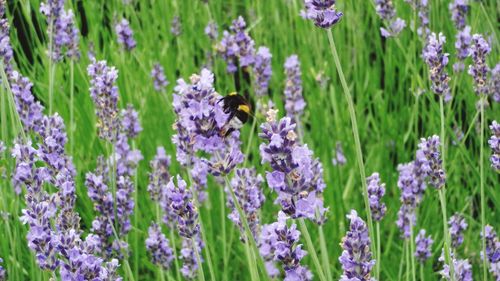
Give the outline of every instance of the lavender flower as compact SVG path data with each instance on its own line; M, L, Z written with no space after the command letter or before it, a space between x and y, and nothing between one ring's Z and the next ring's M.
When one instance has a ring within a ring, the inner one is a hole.
M385 193L385 184L380 182L380 178L378 173L374 173L369 177L367 179L367 187L368 195L370 206L371 214L372 218L376 221L380 221L384 216L386 212L386 205L380 201Z
M61 17L61 21L63 24L62 29L63 31L61 35L65 46L66 46L66 56L73 60L78 60L80 57L80 53L78 43L79 45L79 31L75 24L74 15L72 10L62 11Z
M154 159L150 162L150 166L152 171L149 175L149 183L147 189L149 193L152 200L157 202L160 200L163 188L165 188L170 180L169 168L171 163L171 157L166 154L164 147L157 147L157 152Z
M454 23L457 30L461 30L465 27L466 23L466 17L469 10L468 0L454 0L453 2L449 4L449 10L451 11L452 15L452 19Z
M325 29L330 28L336 24L342 19L343 13L336 10L335 5L336 0L304 0L305 7L305 11L301 12L302 16L307 19L312 20L316 26Z
M492 135L488 142L489 145L492 150L492 154L490 158L491 166L492 168L498 172L500 172L500 124L496 121L494 120L490 126L490 129L492 133Z
M147 250L149 251L152 257L152 263L162 266L163 269L169 269L174 258L173 251L169 245L169 241L161 231L161 228L156 223L152 223L148 230L148 237L145 242Z
M167 190L167 198L169 205L177 216L177 225L179 233L182 237L188 238L192 238L199 233L200 227L198 223L198 214L195 206L192 201L192 195L191 191L187 189L187 185L185 181L177 174L177 188L175 185L172 177L166 188Z
M35 132L39 130L43 116L43 106L37 101L35 99L31 92L33 85L28 78L21 76L17 71L13 71L10 78L10 84L17 112L18 113L25 132L33 130Z
M267 93L269 85L269 81L271 77L272 73L271 62L272 55L267 47L259 47L255 56L255 63L253 68L255 79L255 94L258 96L263 96Z
M180 35L182 32L180 18L179 16L174 16L172 20L171 25L170 32L176 37L180 36Z
M130 27L129 22L127 19L123 18L115 25L115 31L117 38L117 40L120 46L127 51L129 51L133 50L136 46L136 42L133 36L133 32L131 28Z
M12 61L13 55L12 46L11 46L9 33L10 31L9 22L7 18L4 18L5 14L6 2L5 0L1 0L0 3L0 59L3 64L4 69L8 78L12 71Z
M464 217L457 213L451 217L448 222L449 226L449 229L451 237L451 244L453 248L457 248L458 247L464 242L463 233L467 228L468 226Z
M500 102L500 63L498 63L491 71L491 79L490 92L493 96L493 100L498 103Z
M425 261L431 257L431 250L433 242L434 242L430 235L426 237L426 233L425 229L421 229L415 239L415 245L416 247L414 255L421 264L425 263Z
M237 62L241 68L245 69L251 66L255 63L255 48L254 50L255 43L245 30L246 26L246 21L240 16L233 21L229 31L224 30L221 42L217 46L217 51L227 63L227 72L232 73L237 72Z
M342 143L339 141L336 142L335 156L336 157L332 158L332 164L335 166L340 165L338 166L342 166L345 165L347 161L342 147Z
M406 25L406 22L400 18L395 18L396 14L396 11L393 4L392 0L375 0L376 8L376 12L387 25L387 28L380 28L382 36L386 37L397 36Z
M430 34L429 23L429 5L428 0L415 0L420 3L417 4L418 16L420 21L420 25L417 30L417 34L425 41L427 41Z
M492 226L486 225L483 232L481 232L481 236L486 240L486 254L481 251L481 259L487 258L488 262L490 266L490 271L495 277L497 281L500 280L500 241L495 231Z
M476 94L480 96L483 95L488 95L489 91L487 77L490 70L486 63L486 59L487 55L491 52L491 48L487 41L479 34L474 34L472 37L472 45L471 43L469 54L472 58L473 64L469 66L468 74L473 77L475 85L474 88Z
M133 107L131 104L128 104L126 109L123 109L121 113L122 120L121 121L121 126L122 130L129 139L135 138L142 130L142 128L139 122L138 113Z
M7 277L6 271L3 266L0 265L0 281L5 281L6 279L6 275ZM3 259L1 257L0 259L0 263L3 263Z
M437 37L435 33L431 33L428 39L427 44L424 49L422 57L426 63L429 67L429 73L432 84L431 88L433 92L439 96L443 96L447 102L451 98L450 93L449 82L450 78L446 72L445 69L448 63L448 53L444 53L443 48L446 38L440 32Z
M216 41L218 37L218 28L217 24L213 21L209 21L207 25L204 30L205 36L206 34L211 41Z
M119 127L118 97L118 89L115 83L118 77L118 71L113 67L108 67L106 61L93 61L93 63L88 66L87 71L90 78L90 93L96 108L95 110L98 118L97 126L99 137L105 140L112 142L116 140Z
M444 280L468 281L473 281L472 274L472 267L468 261L467 259L462 260L460 259L452 258L454 274L453 273L454 277L450 276L450 272L449 265L444 263L443 270L439 272L442 276Z
M417 159L421 160L423 164L422 169L425 174L425 177L434 188L438 189L442 188L445 184L446 179L446 175L444 170L442 166L442 161L441 156L439 151L440 145L440 138L435 135L426 139L422 138L418 146L419 148L416 153Z
M164 69L159 63L155 63L151 72L151 76L153 80L154 89L158 92L164 92L167 85L169 84L164 73Z
M204 246L203 242L200 237L200 235L198 232L192 239L188 239L183 237L182 242L182 248L180 252L180 258L183 262L182 268L180 270L182 274L185 278L190 279L190 280L195 279L199 265L197 256L200 257L201 262L204 262L201 258L201 251Z
M244 229L238 212L228 189L232 188L239 205L240 205L247 221L250 229L255 239L257 238L259 231L259 215L258 213L265 199L261 187L263 180L262 176L256 173L254 169L248 169L236 169L235 174L231 181L229 186L226 187L226 193L228 193L228 207L230 207L232 211L228 216L240 229L241 233L244 233ZM242 236L243 241L247 239Z
M371 269L375 264L375 260L371 259L373 254L370 251L370 241L367 227L364 221L358 217L356 210L351 210L350 214L346 217L350 220L349 230L343 238L341 244L343 251L339 258L343 271L340 281L359 280L364 281L373 280L370 276Z
M465 60L469 54L469 48L472 40L470 32L471 30L470 26L465 26L464 28L457 33L456 38L455 47L457 51L457 56L458 62L454 63L453 68L455 72L459 72L463 70L464 69L464 65L463 60Z
M259 252L266 260L270 260L281 263L285 273L285 280L290 281L295 280L299 281L312 280L312 273L305 267L300 265L300 261L308 253L302 249L302 245L298 245L300 234L295 223L290 226L287 226L287 221L288 217L281 210L278 215L278 221L262 227L262 232L259 241L260 248Z
M287 58L285 64L284 63L286 79L284 92L285 96L285 107L288 118L289 117L294 121L292 122L298 123L301 116L303 114L306 103L303 98L302 93L302 80L301 76L300 63L297 55L292 55Z
M266 174L267 183L278 195L276 202L280 203L283 211L294 218L301 217L306 217L319 223L323 223L325 219L324 215L327 210L323 206L323 201L321 195L326 185L323 180L323 170L321 164L318 159L314 159L311 150L305 145L300 145L297 141L297 136L294 130L296 126L289 117L285 117L278 121L275 118L276 111L270 110L268 113L267 122L261 125L262 132L258 135L267 142L260 145L260 150L262 158L262 163L270 163L272 171Z
M407 240L411 235L412 229L416 222L416 209L420 203L426 187L423 180L420 170L420 161L416 160L415 162L411 162L407 164L398 165L399 176L398 181L398 187L401 191L400 199L401 203L401 207L398 213L398 219L396 223L401 232L403 237Z
M63 38L65 34L64 28L66 25L62 18L62 14L64 11L64 0L49 0L45 3L46 2L41 2L39 11L46 17L47 26L47 34L50 39L49 48L49 52L48 54L51 60L55 61L59 61L63 58L62 53L62 49L65 44Z

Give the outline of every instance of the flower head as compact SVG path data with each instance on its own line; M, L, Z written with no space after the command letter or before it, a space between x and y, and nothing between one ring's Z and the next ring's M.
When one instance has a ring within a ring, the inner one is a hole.
M181 24L180 17L176 15L176 16L173 17L171 24L170 32L176 37L180 36L181 32L182 34L182 29Z
M287 58L285 64L284 64L286 79L284 92L285 96L285 107L288 118L289 116L296 123L297 123L304 111L306 104L302 95L302 80L300 67L300 63L297 55L292 55Z
M500 124L496 121L494 120L490 126L491 133L492 133L491 137L488 141L489 146L492 150L492 154L490 158L491 166L492 168L498 172L500 172Z
M121 47L127 51L129 51L133 50L136 46L136 42L133 36L133 32L131 28L130 27L128 20L124 18L122 18L115 26L115 30L117 37L118 42L121 46Z
M164 73L164 69L159 63L155 63L151 72L151 76L153 80L153 84L154 88L157 92L164 92L167 85L169 84Z
M463 60L465 60L469 54L469 49L472 39L470 32L471 32L471 27L469 26L465 26L464 28L459 31L456 35L456 39L455 46L457 52L457 56L456 54L458 60L453 66L454 71L457 72L461 71L464 69L464 65Z
M450 276L450 269L448 264L444 264L443 269L440 273L442 276L444 280L468 281L473 281L472 272L472 267L468 261L467 259L457 259L453 257L452 260L453 264L454 276Z
M368 195L370 207L372 218L376 221L380 221L384 217L386 210L386 205L380 201L385 193L385 184L380 182L380 178L378 173L374 173L369 177L367 179Z
M425 229L421 229L415 239L415 245L416 247L414 255L420 263L425 263L426 260L430 258L432 254L431 253L433 241L430 235L425 237L426 233Z
M255 63L255 44L253 40L245 30L246 26L246 21L240 16L232 22L229 31L225 30L221 41L217 46L217 51L227 63L227 72L232 73L237 72L237 64L244 69L251 66Z
M167 193L166 193L169 206L171 207L176 216L177 221L176 221L179 233L182 237L188 238L192 238L199 233L200 227L198 221L198 212L192 200L192 195L191 191L187 189L187 183L177 174L177 187L174 183L174 177L172 177L166 187Z
M336 0L304 0L305 10L301 12L302 16L307 19L312 20L316 26L325 29L330 28L336 24L342 19L343 13L336 10L335 4Z
M429 73L432 84L431 88L434 93L440 96L444 96L445 100L449 100L450 91L449 84L450 77L448 75L445 69L448 63L448 53L444 53L443 46L446 39L443 34L436 35L435 33L431 33L431 34L428 38L427 43L423 51L423 55L422 56L424 60L429 67Z
M489 94L489 90L487 77L490 70L486 62L487 55L491 52L491 48L488 42L484 39L482 35L478 34L474 34L472 37L472 42L469 50L469 54L472 58L473 62L469 67L468 73L473 77L475 85L474 88L476 95L485 95Z
M464 217L457 213L451 217L448 222L449 226L449 229L451 237L452 247L455 248L459 247L463 242L464 241L463 232L467 229L468 225L466 222Z
M256 82L255 83L255 88L256 86L255 92L257 96L262 96L266 94L268 90L269 85L269 81L271 77L272 73L271 62L272 55L267 47L259 47L256 53L255 58L255 63L253 67L254 74Z
M161 227L154 223L152 223L148 230L148 236L145 242L146 244L146 248L151 255L153 263L162 266L163 269L169 269L171 264L175 257L174 257L172 248L169 245L169 241L161 231Z
M435 135L426 139L422 138L418 146L418 149L416 153L416 158L422 162L422 170L424 174L430 185L437 189L442 188L445 184L446 179L446 175L444 170L442 166L442 161L439 149L440 149L440 138Z
M481 252L482 259L487 258L488 262L490 266L490 272L495 276L496 280L500 280L500 241L495 231L491 225L486 225L484 229L485 230L481 232L481 236L486 240L486 253Z
M457 30L461 30L465 27L466 23L466 17L469 10L469 7L468 0L454 0L453 2L449 4L449 10L451 11L452 15L452 19L454 23Z

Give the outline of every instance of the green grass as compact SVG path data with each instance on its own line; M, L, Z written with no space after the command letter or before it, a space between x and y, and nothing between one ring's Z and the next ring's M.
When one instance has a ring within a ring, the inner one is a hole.
M157 146L163 145L171 156L175 156L175 147L171 140L175 118L170 101L176 79L198 72L205 61L205 52L213 47L202 31L211 17L218 24L220 34L239 14L245 17L257 46L264 45L271 49L273 72L270 85L270 97L277 105L283 116L284 61L290 54L297 54L301 62L306 112L303 118L304 140L324 164L326 187L324 195L325 205L330 207L328 222L323 227L327 248L316 247L319 258L323 250L328 254L333 281L338 279L342 271L338 260L341 250L339 244L348 226L345 215L353 208L366 219L362 189L347 104L330 49L326 31L319 29L298 15L303 5L300 0L246 0L208 1L208 8L200 1L134 1L136 7L114 0L104 5L104 1L67 1L66 7L76 9L77 2L83 6L88 24L88 34L80 39L82 57L74 66L75 131L66 151L74 147L73 157L78 173L76 209L82 217L81 227L87 234L95 214L83 182L86 173L95 167L97 155L106 153L106 146L96 135L94 107L89 94L89 80L85 69L90 62L86 54L93 42L97 59L104 59L119 69L120 108L131 102L139 112L143 129L135 144L145 156L138 169L137 206L129 239L131 252L129 262L136 280L156 280L158 271L150 261L144 245L149 224L156 218L156 210L147 193L149 162L154 156ZM387 216L380 222L381 240L381 280L404 280L412 275L405 263L404 243L395 224L399 203L397 164L412 161L419 138L441 133L439 100L430 92L426 66L420 57L422 44L407 27L397 39L384 40L379 33L380 22L371 1L339 0L336 7L345 13L342 20L332 31L342 67L354 101L360 139L367 175L378 171L386 187ZM445 33L447 40L445 48L450 54L449 72L452 80L454 101L444 107L446 143L447 200L447 215L462 212L470 225L465 234L465 241L458 251L460 258L468 258L473 266L474 279L482 280L480 199L480 146L484 146L486 221L499 231L500 177L489 166L490 149L482 142L474 122L479 120L471 77L465 73L453 74L455 28L451 21L447 1L430 0L430 26L432 31ZM49 87L49 64L46 54L47 44L45 19L38 13L39 1L20 0L10 5L7 15L11 25L11 37L17 68L34 83L33 93L48 109ZM0 170L5 174L0 180L0 253L10 280L49 280L50 274L39 270L26 242L27 226L21 224L19 217L24 206L24 197L15 195L10 180L14 160L7 154L0 162ZM224 188L211 179L208 190L209 199L200 209L207 244L213 264L214 280L251 280L244 245L239 240L239 231L223 214L219 201ZM432 257L422 270L426 280L437 280L441 265L438 260L443 244L443 230L438 192L429 187L418 211L418 219L415 231L424 227L435 240ZM471 1L471 13L468 20L473 32L492 35L492 50L488 62L491 67L498 61L500 28L496 20L500 15L500 7L495 0ZM70 128L70 63L65 61L55 66L53 111L59 113ZM121 52L113 31L103 27L103 23L124 16L129 19L138 46L130 53ZM6 92L3 88L1 103L2 138L10 147L18 131ZM250 144L250 159L245 163L263 174L270 168L259 163L258 146L261 141L255 134L248 145L251 125L247 125L242 131L243 148ZM216 91L224 95L235 90L234 78L225 72L225 63L218 57L214 66ZM154 91L149 72L156 61L162 63L169 82L167 99ZM265 185L266 202L261 213L263 223L274 222L279 208L272 203L276 195ZM347 160L346 166L332 166L331 161L336 141L342 141ZM398 16L410 23L413 13L408 4L401 0L395 0ZM177 14L181 17L182 35L175 39L170 32L170 21ZM492 103L485 111L486 125L500 116L499 103ZM451 144L455 124L465 132L471 128L467 138L458 145ZM318 226L306 222L314 246L320 244ZM327 88L322 90L314 78L322 70L330 79ZM315 274L315 280L319 280L311 256L307 255L303 261ZM174 160L170 174L186 173ZM204 277L210 281L210 272L204 251ZM26 25L16 27L13 21L21 16L27 19ZM413 94L418 87L427 91L417 99ZM23 48L19 38L28 36L28 48ZM82 27L82 14L76 12L77 23ZM123 265L120 274L125 277ZM226 233L222 234L224 221Z

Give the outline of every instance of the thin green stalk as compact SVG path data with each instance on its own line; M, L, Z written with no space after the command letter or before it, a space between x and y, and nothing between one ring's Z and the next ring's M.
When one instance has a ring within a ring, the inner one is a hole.
M5 97L6 93L5 89L4 84L9 82L2 80L0 87L1 87L0 99L1 107L0 117L1 123L1 129L2 137L1 139L5 142L6 142L8 138L7 127L7 119L6 112L7 114L6 107L7 109L6 101Z
M52 20L49 24L47 33L49 38L48 55L48 71L49 79L48 83L49 89L49 115L53 114L52 113L53 108L53 82L54 84L52 72L53 73L52 49L53 41L53 30L54 28Z
M205 281L205 278L202 264L200 256L198 250L197 251L198 247L195 236L191 240L193 246L193 250L195 254L196 260L198 264L198 279L201 281Z
M409 268L410 266L410 259L409 254L410 256L409 243L409 242L406 238L405 242L405 246L406 260L406 272L405 277L406 275L406 281L409 281L410 279L410 275L408 274L410 270Z
M421 262L420 267L420 281L424 281L424 266Z
M333 281L333 279L331 271L331 267L328 254L326 242L324 233L323 229L323 225L320 225L318 230L320 239L321 255L323 268L327 269L326 270L327 279L330 281Z
M376 265L376 279L379 280L380 280L380 275L381 257L381 253L380 234L380 222L377 221L376 224L376 232L377 246L376 244L377 251L376 258L377 256Z
M484 101L485 103L484 97L481 97L480 104L480 131L481 129L480 138L480 164L479 162L480 168L480 187L481 221L481 227L483 235L482 236L482 249L483 253L486 253L486 241L484 233L485 233L485 202L484 179L484 129L485 125L484 114ZM483 258L483 280L486 281L488 274L487 270L488 264L487 258Z
M229 255L228 248L226 245L227 238L226 227L225 202L224 189L223 191L221 188L219 197L220 209L221 222L222 230L222 239L221 244L222 242L223 258L223 263L226 264Z
M161 212L159 204L156 204L156 220L159 224L161 221ZM162 281L165 281L163 268L160 266L158 266L157 269L158 272L156 273L160 276L160 280ZM175 248L175 245L171 245L174 246L171 248ZM137 274L137 269L134 270L136 271L135 273ZM161 230L161 226L159 226L160 228L160 232ZM136 246L137 248L137 245Z
M414 228L412 224L410 224L410 252L411 262L412 280L415 281L416 281L416 275L415 258L414 254L415 252L415 247L414 232Z
M303 234L306 241L306 246L308 250L308 252L311 256L313 260L313 262L319 277L319 280L323 281L327 281L325 274L324 274L320 263L313 243L304 220L305 219L301 218L297 220L299 221L299 227L302 234Z
M174 228L170 228L170 240L172 247L174 255L174 257L177 257L176 242L174 230ZM176 280L178 281L182 280L180 274L180 268L179 263L177 258L174 258L174 263L176 270Z
M18 112L17 112L13 94L9 83L5 82L5 88L7 91L7 103L10 105L8 106L10 109L12 118L11 119L12 124L12 129L17 128L18 132L20 133L23 140L27 140L27 137L24 131L23 126ZM5 72L5 69L3 63L0 63L0 68L1 80L3 81L9 81ZM16 131L13 135L17 135Z
M354 105L350 91L349 86L348 87L340 62L340 61L332 35L331 29L328 29L327 33L331 51L343 89L346 100L348 104L348 109L351 121L352 128L352 132L354 136L355 146L356 155L360 174L360 179L362 184L363 190L363 196L369 230L370 241L374 241L374 229L372 220L370 207L368 199L368 195L366 181L365 169L360 140L355 110ZM371 249L372 253L375 253L374 243L371 243ZM379 257L375 257L376 260Z
M75 142L74 135L75 124L74 121L74 61L72 58L70 61L70 126L69 130L70 142L70 151L72 156L74 156L74 140Z

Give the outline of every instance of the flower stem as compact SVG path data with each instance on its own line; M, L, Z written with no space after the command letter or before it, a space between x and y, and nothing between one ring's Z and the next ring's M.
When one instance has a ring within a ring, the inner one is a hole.
M74 140L75 142L74 135L75 124L74 121L74 62L72 58L70 61L70 126L69 130L70 142L70 148L71 156L74 156Z
M336 67L343 89L346 100L348 104L348 109L351 121L352 128L352 132L354 136L355 146L356 150L356 154L362 187L363 187L363 196L365 207L369 231L370 240L372 241L371 245L371 249L372 253L375 253L374 236L374 230L371 213L370 207L369 205L365 171L364 163L358 129L356 115L353 100L342 69L339 58L333 38L332 32L330 28L327 32L330 47ZM374 258L378 261L378 256Z
M326 272L327 278L329 281L333 281L330 266L329 258L323 229L323 225L320 225L319 228L320 245L321 249L321 255L323 268L325 268Z
M485 202L484 179L484 129L485 125L484 114L484 105L485 101L484 97L481 97L480 104L480 131L481 129L480 138L480 164L479 162L480 168L480 191L481 227L483 235L482 236L482 246L483 256L486 252L486 241L484 233L485 233ZM488 275L487 271L488 263L486 256L484 256L482 260L483 260L483 280L486 281Z
M308 250L308 252L311 256L317 272L319 276L319 280L323 281L327 280L323 271L317 255L315 249L314 245L307 229L307 227L303 218L298 219L299 223L299 227L302 234L303 234L306 241L306 246Z
M198 247L195 236L191 240L196 259L198 266L198 280L203 281L205 281L205 278L202 264L199 252L198 251Z
M171 242L174 255L174 263L176 270L176 280L178 281L182 280L180 274L180 268L177 256L176 243L174 229L172 228L170 228L170 240Z
M414 228L412 223L410 223L410 256L411 262L412 280L415 281L416 281L416 277L415 258L414 254L415 252L415 247L414 232Z
M377 242L376 246L377 250L376 257L377 257L376 266L376 279L379 280L380 280L380 275L381 257L381 253L380 234L380 224L377 220L376 225L376 236Z

